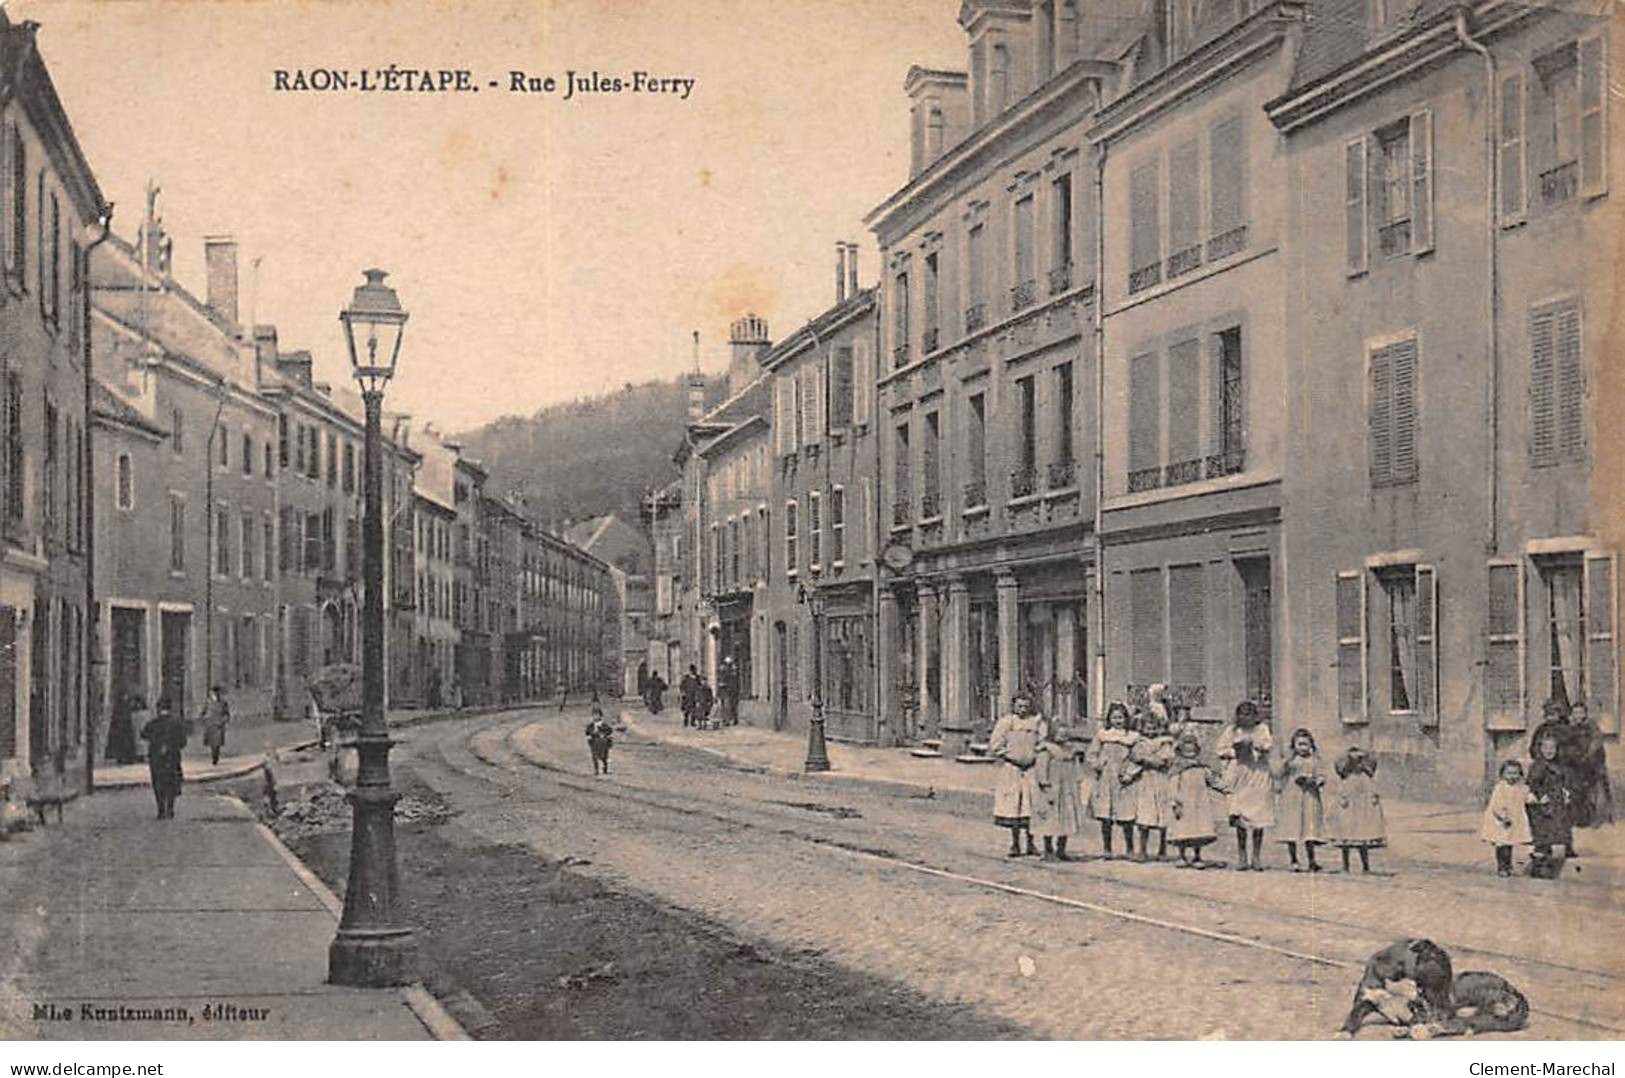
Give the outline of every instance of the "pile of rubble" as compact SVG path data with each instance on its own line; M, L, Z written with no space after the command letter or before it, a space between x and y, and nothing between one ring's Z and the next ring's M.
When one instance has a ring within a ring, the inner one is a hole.
M345 789L337 783L321 783L304 786L300 798L281 805L270 824L279 837L294 838L315 834L344 832L350 830L353 811L345 796ZM431 824L442 822L451 815L451 807L441 798L428 790L406 794L396 804L395 817L399 822Z

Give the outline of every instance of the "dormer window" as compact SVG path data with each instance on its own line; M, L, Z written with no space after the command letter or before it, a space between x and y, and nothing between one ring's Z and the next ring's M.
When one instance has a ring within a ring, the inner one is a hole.
M1002 112L1009 104L1010 57L1008 48L1002 44L993 44L990 55L988 93L989 118Z

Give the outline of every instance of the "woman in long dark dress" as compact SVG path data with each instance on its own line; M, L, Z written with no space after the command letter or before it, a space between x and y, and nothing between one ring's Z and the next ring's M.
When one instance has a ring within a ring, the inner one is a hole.
M144 725L139 736L148 742L147 753L151 783L157 805L158 819L172 819L174 815L174 804L180 793L182 782L182 751L187 741L186 727L174 714L173 706L166 700L159 700L158 716Z
M106 754L108 759L119 764L133 764L137 758L135 724L135 717L145 712L145 702L137 695L125 695L115 704L109 727Z
M1567 766L1573 798L1573 826L1580 828L1598 827L1613 822L1614 811L1607 770L1606 743L1595 721L1590 718L1587 704L1580 702L1573 705L1569 717L1571 744Z

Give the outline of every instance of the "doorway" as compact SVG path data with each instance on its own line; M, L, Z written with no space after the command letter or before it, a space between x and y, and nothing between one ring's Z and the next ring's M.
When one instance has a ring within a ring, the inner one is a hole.
M143 640L144 611L114 606L111 611L110 672L111 703L115 708L122 706L132 696L145 696L146 683Z
M161 615L161 669L160 700L169 700L175 717L183 717L189 713L188 686L188 659L190 652L191 615L187 612L164 611Z
M1273 708L1273 610L1271 590L1271 566L1268 557L1244 559L1235 563L1242 582L1243 596L1242 613L1244 689L1246 697L1256 704L1264 721L1269 723Z
M789 688L788 684L789 660L786 624L781 621L775 623L775 664L773 722L774 730L784 730L788 723Z

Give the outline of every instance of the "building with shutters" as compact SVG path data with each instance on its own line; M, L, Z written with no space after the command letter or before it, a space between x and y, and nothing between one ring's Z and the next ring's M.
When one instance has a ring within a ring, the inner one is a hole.
M910 179L867 217L881 247L881 331L874 420L878 447L879 539L892 570L880 593L882 654L897 661L884 671L880 697L887 728L958 757L984 738L1019 688L1033 693L1044 712L1063 724L1081 723L1090 712L1091 640L1100 640L1094 551L1096 474L1097 170L1090 128L1119 68L1104 58L1134 19L1111 8L1060 1L1015 5L967 0L958 19L967 36L968 72L911 68L906 79L912 126Z
M73 786L87 774L86 762L97 741L87 726L87 637L93 617L86 604L89 551L86 445L90 423L85 255L110 211L75 136L35 43L36 23L13 23L0 11L0 77L7 89L0 106L0 198L5 226L0 233L0 437L0 753L0 778L53 771Z
M1287 260L1287 472L1282 706L1295 722L1313 726L1326 746L1356 741L1376 749L1392 782L1414 797L1476 792L1506 755L1525 755L1527 734L1546 699L1582 700L1611 741L1620 732L1617 552L1623 539L1621 436L1609 413L1625 396L1610 340L1615 304L1620 139L1609 137L1609 72L1621 43L1601 4L1369 4L1350 0L1317 4L1290 82L1267 107L1291 183L1282 202Z
M453 615L454 557L453 553L456 519L453 479L457 451L443 442L430 428L416 432L415 445L422 456L413 487L413 526L415 561L415 638L413 659L416 682L414 696L426 707L440 707L449 701L454 669L457 632Z
M650 493L643 506L643 518L648 527L652 552L653 594L647 633L647 658L635 674L635 685L640 695L648 676L656 672L669 684L676 684L686 670L687 663L682 652L686 570L685 528L681 510L683 484L680 478Z

